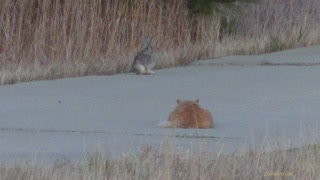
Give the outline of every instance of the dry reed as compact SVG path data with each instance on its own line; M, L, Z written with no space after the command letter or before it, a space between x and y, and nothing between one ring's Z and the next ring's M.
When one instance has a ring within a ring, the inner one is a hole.
M257 151L250 150L227 155L220 152L212 153L206 150L196 153L187 151L170 146L165 145L161 149L157 150L151 147L144 147L137 153L125 153L121 156L117 157L101 152L93 152L87 155L85 161L76 163L72 162L65 158L58 159L51 164L40 163L36 161L21 161L10 164L2 164L0 167L0 178L9 180L18 179L116 179L215 179L295 179L316 179L320 177L320 150L319 143L311 146L306 146L298 149L294 148L287 150L278 149L274 151L267 151L262 149Z
M76 2L63 0L56 1L44 0L21 0L17 1L7 0L1 0L0 13L0 85L9 84L18 82L90 75L106 75L130 72L133 58L135 54L140 48L142 36L155 36L155 47L157 51L158 68L186 65L194 60L238 54L259 54L277 50L319 44L320 40L320 2L316 0L263 0L259 3L240 7L241 11L234 13L219 14L212 16L205 16L193 15L189 12L184 0L170 1L147 0L143 1L135 1L121 0L115 1L93 0L80 0Z

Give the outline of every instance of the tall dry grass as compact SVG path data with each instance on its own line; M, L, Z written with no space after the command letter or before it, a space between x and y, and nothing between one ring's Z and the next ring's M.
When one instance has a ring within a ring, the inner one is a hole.
M282 49L293 48L304 46L307 46L320 43L320 38L319 34L320 28L319 24L320 22L320 1L318 0L264 0L258 6L254 5L247 9L246 14L250 15L242 19L239 24L241 31L245 37L262 40L261 42L267 41L266 45L271 45L268 43L273 38L278 39ZM266 52L271 51L270 47L267 47Z
M142 36L155 36L155 48L158 52L157 57L159 62L157 68L185 65L196 59L224 56L234 54L257 54L294 47L305 46L320 43L320 2L316 0L264 0L260 3L242 7L242 11L234 14L230 11L224 15L206 16L193 15L189 12L184 0L169 1L149 0L138 1L118 0L78 0L77 2L65 0L54 1L50 0L1 0L0 13L0 85L18 82L89 75L101 75L130 72L133 58L135 54L140 48Z
M211 179L215 180L240 179L318 179L320 176L320 148L319 143L311 146L307 146L297 149L281 150L281 147L277 150L269 152L265 150L255 151L248 151L226 155L220 152L214 153L205 150L198 153L194 153L175 148L171 146L164 146L163 149L157 150L150 147L143 147L139 153L125 153L119 157L109 156L108 153L96 152L88 154L83 162L76 163L64 158L58 159L50 165L33 161L28 161L18 162L11 164L2 164L0 167L0 178L8 180L23 179L39 179L43 180L48 179L128 179L153 179L158 180L169 179Z

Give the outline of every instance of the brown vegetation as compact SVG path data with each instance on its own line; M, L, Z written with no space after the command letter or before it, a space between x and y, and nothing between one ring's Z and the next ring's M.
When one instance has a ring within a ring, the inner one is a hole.
M213 16L207 16L193 15L189 12L184 0L170 1L159 1L155 0L139 1L118 0L120 1L86 0L73 1L27 0L16 1L8 0L2 0L0 8L0 85L24 81L91 75L107 75L117 73L129 72L135 53L140 49L141 37L154 35L158 61L157 68L185 65L196 59L219 57L234 54L256 54L296 47L320 44L320 2L316 0L264 0L260 3L242 7L240 11L235 14L229 12L225 15L217 14Z
M316 179L320 177L320 149L319 145L307 146L299 149L279 150L268 152L264 149L257 151L248 151L235 153L230 155L226 155L220 152L216 153L212 153L205 151L194 153L177 149L169 143L165 143L161 149L157 150L150 147L143 148L137 154L125 153L118 157L110 156L106 153L96 152L88 154L84 162L76 163L64 158L56 160L53 164L47 164L34 161L20 161L13 164L2 164L0 167L0 178L9 180L20 179L117 179L216 179L299 179Z

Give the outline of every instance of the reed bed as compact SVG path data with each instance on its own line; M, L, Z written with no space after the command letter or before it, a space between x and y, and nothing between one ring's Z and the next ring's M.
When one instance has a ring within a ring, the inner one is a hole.
M191 13L186 4L185 0L168 1L150 0L137 1L121 0L78 0L77 2L65 0L54 1L50 0L1 0L0 13L0 85L26 81L42 80L91 75L108 75L131 72L132 62L136 52L140 50L142 37L154 36L156 55L158 61L157 68L164 68L176 66L184 66L195 60L239 54L259 54L291 48L320 44L320 2L316 0L262 0L258 3L252 4L238 4L237 10L225 8L225 12L208 16Z
M98 151L87 154L84 160L80 162L73 162L65 158L60 158L49 164L31 160L19 161L9 164L0 164L0 178L8 180L23 179L39 179L43 180L48 179L122 179L186 179L272 179L318 179L320 176L320 148L319 143L298 148L292 148L285 150L278 147L277 150L270 151L265 149L240 151L232 154L224 154L222 150L215 153L205 150L196 153L174 147L169 143L156 150L150 146L142 147L140 151L135 153L128 152L116 157L104 152Z

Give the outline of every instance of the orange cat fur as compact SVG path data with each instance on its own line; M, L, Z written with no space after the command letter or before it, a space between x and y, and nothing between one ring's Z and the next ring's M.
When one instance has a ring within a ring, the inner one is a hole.
M213 119L211 114L208 110L202 109L199 105L199 101L198 99L194 101L182 101L178 99L177 101L177 105L173 111L169 114L168 121L160 123L159 124L160 127L167 128L213 128Z

